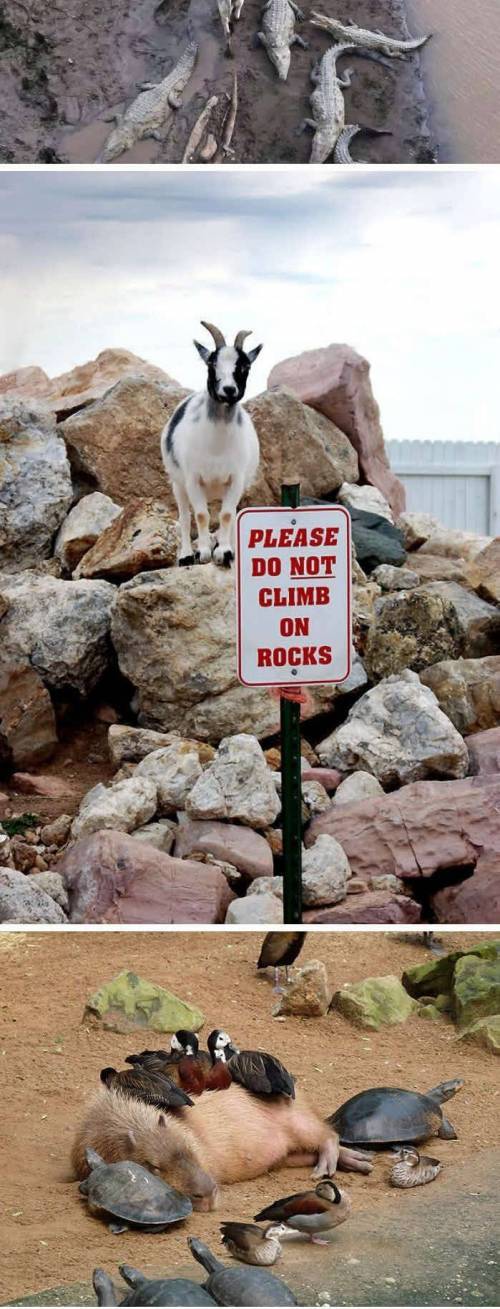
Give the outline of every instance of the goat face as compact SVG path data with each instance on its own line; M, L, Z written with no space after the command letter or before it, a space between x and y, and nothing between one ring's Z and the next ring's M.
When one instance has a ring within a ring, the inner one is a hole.
M262 346L257 347L247 353L241 348L224 345L212 351L195 341L195 346L207 366L208 371L207 386L209 394L214 401L229 406L235 406L244 396L250 369L252 364L260 352Z

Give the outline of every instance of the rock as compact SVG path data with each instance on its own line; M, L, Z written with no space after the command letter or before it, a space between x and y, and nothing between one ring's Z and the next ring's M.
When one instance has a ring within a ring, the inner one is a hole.
M483 550L475 556L467 571L467 583L484 599L493 603L500 604L500 537L497 537Z
M359 769L347 777L340 784L336 791L334 801L335 805L360 801L364 799L368 799L375 795L383 795L383 789L376 777L372 774Z
M176 832L176 824L167 819L161 819L155 822L150 822L144 826L138 828L131 833L134 839L148 842L157 849L166 853L170 853L174 844Z
M347 985L333 994L332 1007L357 1026L379 1030L382 1025L393 1025L406 1021L419 1007L409 996L396 976L389 975L381 977L367 978L360 982Z
M173 565L176 561L179 542L176 519L169 508L157 500L144 498L129 501L121 513L100 536L94 545L80 561L75 576L93 578L102 577L117 581L127 579L147 570Z
M81 498L70 511L60 528L55 542L54 553L68 573L72 573L82 558L91 548L101 534L122 511L109 497L97 491Z
M404 590L411 590L418 586L420 581L419 573L410 568L396 567L390 564L382 564L373 570L371 577L381 588L385 592Z
M355 482L358 476L358 460L355 452L346 436L326 417L301 403L291 391L287 390L267 391L248 402L247 408L258 432L260 451L260 463L256 481L243 503L266 505L280 504L281 486L285 479L300 469L301 496L321 496L336 491L344 480Z
M137 689L139 720L143 726L176 730L200 740L217 742L237 730L263 737L279 730L279 702L264 689L242 686L236 676L234 573L210 563L201 567L167 569L137 577L120 587L113 606L112 635L121 670ZM310 717L330 706L339 695L350 693L367 682L366 673L360 660L355 659L349 678L337 687L309 688L304 717Z
M11 851L11 855L16 869L24 873L30 872L33 867L37 852L32 843L19 834L15 834L11 839L10 847Z
M365 656L369 676L375 681L408 667L418 672L444 659L465 656L479 657L497 652L500 633L500 612L456 583L436 582L419 587L412 591L393 594L382 598L375 604L375 623L368 635Z
M370 878L370 889L373 891L387 891L393 894L398 895L405 894L405 888L401 884L400 880L394 874L386 874L384 875L375 875Z
M302 862L302 874L303 904L308 907L336 904L345 899L347 892L347 883L351 873L348 860L339 842L326 833L317 839L313 847L304 851Z
M500 1014L500 952L494 959L487 959L472 955L463 956L456 961L452 986L453 1004L455 1019L459 1031L468 1030L478 1019Z
M10 838L0 823L0 868L12 868L15 866L12 852Z
M77 366L68 372L50 380L40 368L23 368L12 374L0 378L0 391L13 392L18 396L30 398L34 395L42 397L46 405L61 417L87 405L103 395L123 377L138 375L176 385L169 376L160 369L128 351L120 349L108 349L101 352L96 359Z
M324 414L343 431L358 454L361 479L378 488L389 502L394 514L401 513L405 506L405 495L402 485L391 471L385 449L379 411L371 388L368 362L347 345L331 345L324 349L312 350L281 362L273 368L268 380L268 387L287 386L305 403Z
M5 668L0 673L0 769L22 769L37 766L51 758L57 745L56 719L50 696L37 671L27 662Z
M367 882L360 878L355 878L351 877L347 885L347 895L360 895L368 892L370 888Z
M248 887L246 894L248 896L260 894L271 894L277 897L282 901L284 892L282 876L269 876L256 878Z
M465 924L476 923L488 923L497 924L500 918L500 903L498 835L495 831L494 843L495 847L492 853L483 847L474 867L475 850L471 855L471 861L463 881L449 886L444 886L430 895L429 901L431 911L438 922ZM468 874L473 871L473 876Z
M178 998L175 994L130 971L123 971L109 982L104 984L87 1001L83 1016L84 1024L89 1021L111 1031L122 1033L145 1029L161 1033L173 1033L180 1029L197 1032L204 1024L204 1015L199 1009Z
M174 501L161 459L160 448L161 431L177 404L190 393L171 382L133 375L116 383L105 395L66 419L58 428L64 438L74 473L121 505L136 497L156 497L160 487L162 498L173 509Z
M467 585L467 561L460 558L449 559L443 556L436 556L418 551L410 556L411 569L418 577L421 584L439 580L456 582Z
M467 744L469 756L469 770L472 775L486 776L500 774L500 726L467 737Z
M72 823L71 836L73 841L107 828L127 833L144 824L155 814L157 807L157 785L151 777L133 777L113 784L107 787L100 783L95 786L84 796L77 816Z
M304 923L321 924L405 924L419 922L421 918L421 909L418 903L408 896L387 894L381 891L370 891L363 894L349 895L345 902L336 906L313 911L305 911ZM351 884L348 882L348 893Z
M305 822L315 814L322 812L330 806L330 798L325 788L317 781L303 781L302 786L302 794L303 810L305 810Z
M439 524L437 528L433 531L420 548L421 553L427 553L433 555L442 555L449 558L467 559L472 560L490 544L493 538L455 529L449 528Z
M89 581L71 582L38 575L33 572L24 572L0 581L0 604L2 595L8 602L7 613L0 620L0 671L28 660L51 689L76 691L85 696L92 690L109 666L110 657L109 636L109 616L115 589L105 581Z
M136 766L134 774L136 778L150 779L156 786L158 803L158 813L164 815L173 815L179 809L184 809L187 801L203 771L197 752L191 748L191 743L180 738L166 747L152 752Z
M60 907L66 916L69 906L69 901L62 877L58 872L49 870L33 874L29 874L25 879L28 883L37 889L44 892L52 898Z
M152 845L117 831L101 831L77 841L64 855L58 867L70 895L70 922L87 922L151 924L174 923L178 924L223 922L233 895L224 876L216 869L207 865L174 858L155 849Z
M222 740L213 763L209 765L195 784L186 801L185 807L189 817L197 819L236 819L250 827L264 828L273 823L280 811L280 803L272 773L268 767L262 750L256 738L246 734L238 734Z
M274 856L281 856L283 853L283 834L281 829L277 827L264 829L263 835Z
M50 556L53 537L67 513L73 497L70 470L64 443L47 413L39 410L30 402L19 401L12 403L0 398L0 568L11 567L16 571L34 564Z
M382 516L356 508L349 508L351 522L352 538L358 562L367 575L379 566L385 564L399 567L407 561L401 531Z
M433 691L443 711L463 736L480 731L497 727L500 723L500 654L480 658L447 660L441 661L421 671L420 680Z
M16 870L0 866L0 922L35 923L61 923L65 921L65 915L62 910L48 894L31 879Z
M277 896L268 893L262 894L254 893L242 899L235 899L229 906L226 917L226 923L235 925L283 923L283 903Z
M72 788L68 782L60 778L42 774L34 775L22 772L15 772L10 779L10 784L13 791L26 795L42 796L55 801L64 800L71 794Z
M405 549L409 551L414 551L424 544L435 531L440 530L441 525L435 517L429 514L405 511L398 516L397 523L403 534Z
M469 768L467 748L456 730L439 708L436 698L428 687L423 687L416 674L406 670L398 676L389 677L365 694L350 710L347 720L317 747L321 762L345 771L359 768L372 773L384 787L415 781L428 776L463 777Z
M71 816L63 814L50 823L41 828L41 839L46 846L56 846L60 847L64 845L69 837L72 820Z
M128 761L137 763L156 750L181 742L178 732L165 733L124 725L112 725L109 730L108 737L108 746L111 759L117 767ZM211 762L215 755L214 749L208 744L194 741L184 742L185 745L189 744L192 748L196 749L201 763Z
M276 1015L297 1015L307 1017L322 1017L327 1014L332 996L332 989L329 983L327 971L323 962L316 960L311 960L304 966L296 970L288 982L275 1010Z
M319 767L307 767L302 767L302 783L312 781L319 782L326 792L330 794L336 791L342 779L342 775L338 770Z
M207 821L194 821L181 813L176 831L175 855L179 858L186 858L197 853L210 853L217 861L227 862L235 866L240 872L253 879L273 877L273 857L271 849L264 836L254 831L250 828L227 822Z
M388 520L393 525L394 519L390 505L376 486L367 485L359 486L346 481L342 484L337 493L337 498L340 504L353 508L363 510L369 513L373 513Z
M458 961L466 957L477 957L487 961L497 959L499 954L500 942L490 939L478 945L450 952L433 961L409 968L402 974L402 982L409 994L415 999L422 999L426 996L434 998L441 996L451 996L456 965Z
M472 1040L476 1043L484 1047L494 1054L500 1054L500 1013L499 1014L483 1018L472 1024L466 1032L462 1033L460 1039Z

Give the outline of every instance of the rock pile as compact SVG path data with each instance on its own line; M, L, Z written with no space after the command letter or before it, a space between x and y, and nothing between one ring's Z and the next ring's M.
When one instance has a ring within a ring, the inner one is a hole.
M95 361L52 381L36 368L0 378L0 773L4 790L0 805L0 920L98 922L277 922L284 913L279 750L267 746L279 727L279 702L265 690L242 686L235 676L234 574L214 566L177 568L177 516L158 450L161 428L186 391L165 373L126 352L106 351ZM403 490L389 468L367 363L347 347L330 347L279 365L270 376L268 390L248 403L260 438L261 464L249 503L276 504L283 479L298 474L306 502L343 503L352 522L355 659L344 684L310 688L302 712L304 918L313 922L417 922L429 916L453 922L496 921L500 908L500 542L445 528L429 515L405 513ZM98 701L108 703L109 767L86 793L67 795L62 745L76 720L91 732ZM50 822L32 816L13 825L19 793L51 797ZM50 777L30 776L52 759Z

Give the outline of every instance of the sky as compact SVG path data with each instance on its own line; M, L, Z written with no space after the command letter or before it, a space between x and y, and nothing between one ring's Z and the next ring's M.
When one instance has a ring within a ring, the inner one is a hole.
M126 348L160 367L187 387L199 389L205 386L205 369L192 344L193 337L206 341L200 318L217 323L230 341L239 328L253 328L252 344L265 343L251 374L248 396L264 389L269 371L280 359L335 342L346 342L369 359L386 439L500 440L499 368L500 326L500 169L408 169L200 168L143 170L114 167L107 170L2 168L0 178L0 373L25 365L39 365L52 377L112 346Z

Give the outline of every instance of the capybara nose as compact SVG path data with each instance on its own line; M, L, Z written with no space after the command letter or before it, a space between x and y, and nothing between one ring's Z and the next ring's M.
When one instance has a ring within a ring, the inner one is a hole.
M212 1191L208 1194L195 1196L194 1194L191 1197L194 1209L199 1212L208 1212L217 1208L218 1204L218 1188L214 1187Z

